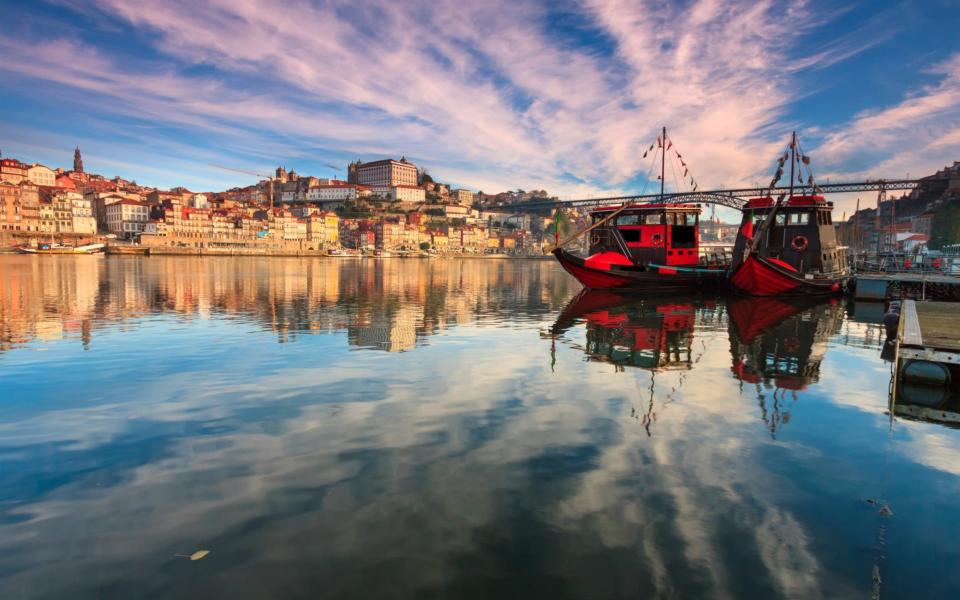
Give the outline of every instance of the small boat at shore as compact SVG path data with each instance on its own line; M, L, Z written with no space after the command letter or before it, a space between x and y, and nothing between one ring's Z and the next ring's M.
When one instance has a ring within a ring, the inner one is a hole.
M101 243L88 244L79 246L75 246L41 243L37 247L21 246L17 248L18 252L25 254L57 254L61 255L66 254L70 255L85 254L95 254L103 251L105 244Z
M771 197L755 198L748 201L743 209L743 217L734 248L730 282L734 288L746 294L758 296L817 296L838 295L847 292L851 279L845 248L838 244L832 217L833 203L816 194L817 189L810 173L799 194L794 194L793 183L796 171L802 181L802 165L809 165L809 158L799 153L795 132L788 151L778 162L778 168L770 187L774 187L782 175L785 161L790 160L790 192L775 200Z

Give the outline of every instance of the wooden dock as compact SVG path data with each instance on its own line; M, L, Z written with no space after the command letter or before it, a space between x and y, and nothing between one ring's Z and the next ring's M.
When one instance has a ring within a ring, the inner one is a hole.
M897 416L954 424L960 423L958 400L960 396L960 303L940 302L920 302L905 299L902 306L894 356L895 367L891 387L891 409Z
M903 305L901 316L903 323L901 343L901 353L916 353L921 352L925 355L932 353L943 353L945 361L960 364L960 304L945 302L917 302L913 300L906 300Z
M922 300L930 299L937 300L960 300L960 277L947 275L940 273L920 272L916 273L906 272L897 273L862 273L856 275L855 299L881 301L894 297L898 298L907 297Z

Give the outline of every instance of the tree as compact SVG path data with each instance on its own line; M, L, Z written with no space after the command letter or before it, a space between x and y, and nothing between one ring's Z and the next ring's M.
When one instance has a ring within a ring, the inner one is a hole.
M425 241L419 244L420 249L424 251L426 251L430 249L430 243Z
M932 249L941 249L945 246L953 244L960 243L960 205L952 204L936 211L935 217L932 222L930 241L929 246Z
M434 181L426 168L418 168L418 185L423 185L426 183L434 183Z

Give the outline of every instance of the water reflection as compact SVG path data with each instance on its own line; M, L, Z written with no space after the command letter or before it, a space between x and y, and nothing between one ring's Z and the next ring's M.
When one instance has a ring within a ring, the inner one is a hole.
M790 422L791 409L798 399L798 393L819 380L820 369L826 353L828 339L840 332L844 314L842 305L836 301L744 297L732 299L728 305L732 362L731 370L736 378L742 382L756 386L758 402L763 420L768 425L771 435L775 437L778 427ZM771 392L769 399L763 390Z
M876 566L887 597L907 597L923 581L925 596L955 597L960 581L949 567L957 562L960 431L906 421L890 426L885 405L888 367L877 359L877 347L844 344L864 333L844 318L840 307L813 306L783 313L701 298L639 299L578 295L579 286L550 262L197 259L14 258L4 258L0 305L6 349L0 362L0 598L557 597L857 597L871 594ZM791 424L772 438L757 403L775 388L802 395ZM879 563L876 543L879 519L890 533ZM212 553L196 563L176 556L201 549ZM730 375L738 359L756 384ZM877 515L879 498L894 514Z
M20 256L5 256L0 261L0 351L24 346L30 342L77 338L89 346L98 329L124 323L131 325L146 316L170 315L187 322L216 316L253 322L276 333L278 341L285 342L304 334L347 332L348 344L361 348L394 351L411 350L428 337L456 325L484 319L531 318L560 306L579 286L568 280L549 276L556 268L550 261L525 261L520 267L516 261L410 259L390 261L349 259L333 260L284 259L154 258L147 260L95 257L46 257L43 262Z
M558 335L581 320L586 325L586 341L585 352L594 360L609 362L621 367L628 366L651 370L662 369L690 369L693 361L692 350L697 309L709 309L716 306L716 302L706 302L698 298L685 298L671 301L632 297L605 291L583 291L563 310L552 330Z

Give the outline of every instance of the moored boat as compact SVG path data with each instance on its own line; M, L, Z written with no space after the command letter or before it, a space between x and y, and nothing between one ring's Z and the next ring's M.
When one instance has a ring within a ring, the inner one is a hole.
M593 225L561 243L558 238L553 253L563 268L589 289L639 289L653 291L696 291L716 289L724 284L727 265L716 261L712 263L700 257L699 204L663 202L666 153L674 147L664 128L656 143L660 159L660 203L602 207L591 211ZM579 236L590 232L588 256L582 257L563 249L564 245ZM681 155L673 149L685 179L689 173ZM694 192L697 185L690 179ZM652 143L648 153L655 147Z
M42 243L35 247L25 246L21 246L16 249L20 252L27 254L93 254L101 252L104 248L104 244L100 243L89 244L78 246L70 246L66 245Z
M649 289L666 291L715 289L723 284L727 266L723 264L707 264L701 261L699 250L699 224L700 206L693 204L647 204L622 207L599 208L591 213L594 223L601 223L591 233L588 257L580 257L559 247L552 252L564 268L588 289Z
M734 248L730 277L730 284L739 291L756 296L838 295L847 291L850 283L850 272L847 263L846 249L838 244L832 217L833 204L817 194L812 175L808 176L804 188L809 188L810 193L793 194L793 182L796 168L809 164L809 159L797 151L796 133L794 134L788 151L779 161L778 169L770 188L774 187L783 172L783 164L789 158L791 164L790 175L791 181L790 192L775 200L771 197L755 198L748 201L743 209L743 217Z

